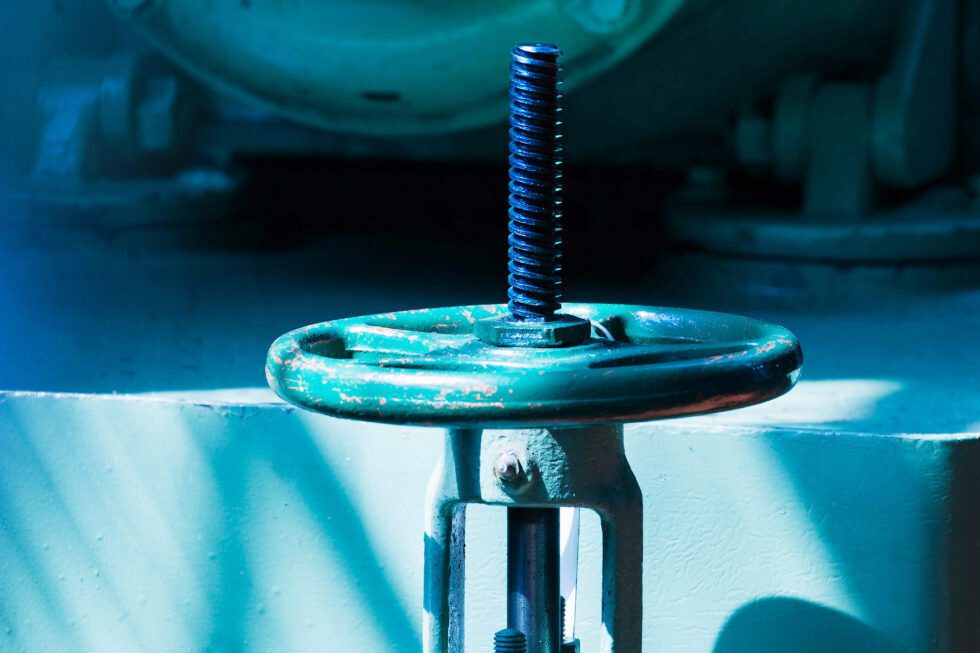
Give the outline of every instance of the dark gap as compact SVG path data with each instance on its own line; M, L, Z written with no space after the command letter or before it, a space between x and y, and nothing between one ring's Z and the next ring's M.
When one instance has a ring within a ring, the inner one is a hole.
M366 91L361 94L366 99L373 102L390 103L396 102L401 99L401 95L399 92L391 91Z

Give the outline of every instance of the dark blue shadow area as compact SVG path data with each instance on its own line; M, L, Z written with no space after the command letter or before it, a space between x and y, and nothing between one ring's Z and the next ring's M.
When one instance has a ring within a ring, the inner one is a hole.
M372 243L341 243L330 249L248 253L226 252L157 254L131 263L109 255L28 256L0 250L0 357L7 363L0 367L0 389L53 392L124 393L266 387L263 364L269 345L283 333L312 323L360 314L500 299L495 292L474 290L480 281L470 282L466 270L454 270L452 277L436 283L424 276L403 251L401 263L387 260Z
M882 634L844 613L813 603L793 598L772 597L758 600L742 606L726 622L713 648L713 653L898 653L902 650Z
M948 603L950 616L949 638L951 650L980 651L980 593L977 589L980 585L980 522L977 518L978 511L977 504L980 496L980 441L974 440L967 444L959 446L952 457L951 516L950 548L947 565L950 582Z

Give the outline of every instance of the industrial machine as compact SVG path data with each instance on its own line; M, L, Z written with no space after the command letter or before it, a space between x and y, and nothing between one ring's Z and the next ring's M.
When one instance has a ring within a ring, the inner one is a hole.
M974 286L978 232L974 209L978 14L974 3L955 0L872 0L766 4L732 1L542 0L448 7L386 1L358 7L305 0L291 4L186 0L111 0L118 21L93 0L69 7L14 3L4 38L19 55L7 59L4 112L5 196L17 206L88 212L103 228L130 232L167 223L178 232L234 211L250 166L231 165L256 154L478 161L499 161L505 73L495 55L508 44L542 33L562 42L570 65L567 139L576 144L571 163L644 164L680 172L662 218L671 267L688 269L690 286L709 293L717 270L730 270L738 293L811 302L873 292Z
M501 0L469 2L280 0L7 0L0 16L0 448L0 651L331 651L419 653L689 651L693 653L972 653L980 648L977 511L980 507L980 380L975 363L980 327L980 205L978 201L980 3L973 0ZM565 101L558 114L554 51L542 46L519 50L512 93L506 52L514 43L561 43ZM505 241L511 246L508 305L501 274ZM510 235L504 229L510 156Z

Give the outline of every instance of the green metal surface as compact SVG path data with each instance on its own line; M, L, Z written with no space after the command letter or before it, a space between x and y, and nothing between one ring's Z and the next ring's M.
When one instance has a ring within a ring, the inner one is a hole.
M516 349L486 345L471 333L477 320L507 313L503 305L465 306L381 314L312 325L283 335L270 348L266 371L270 385L284 399L299 406L338 417L389 423L497 428L639 421L665 417L709 413L758 403L783 394L794 385L803 359L798 342L788 330L739 316L699 311L613 304L565 304L566 312L592 321L603 338L592 338L577 346L542 349Z
M601 425L588 427L501 430L449 429L441 458L432 475L427 489L423 638L423 653L455 653L462 642L464 612L466 504L479 504L508 507L579 507L598 514L602 529L601 561L601 624L598 650L602 653L638 653L642 650L643 594L643 496L625 453L622 425ZM506 481L494 470L502 456L513 457L522 471L517 480ZM540 643L528 642L536 645L529 650L542 650Z
M663 28L690 0L627 1L621 0L499 0L464 3L424 3L382 0L369 3L296 0L288 3L239 1L205 2L198 0L109 0L110 5L183 66L216 87L274 110L297 121L334 131L375 135L422 134L457 131L493 123L505 116L507 97L503 87L507 69L498 55L515 42L545 40L561 42L575 66L568 79L570 86L578 86L615 66Z

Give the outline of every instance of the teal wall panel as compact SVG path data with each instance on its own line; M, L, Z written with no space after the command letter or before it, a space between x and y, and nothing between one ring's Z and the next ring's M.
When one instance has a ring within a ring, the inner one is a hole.
M254 390L227 404L234 392L180 398L6 393L0 412L0 650L49 651L321 651L420 651L423 496L443 439L436 430L357 424L303 413ZM644 650L740 653L767 651L969 651L975 641L970 615L976 579L968 554L978 541L967 517L977 509L977 435L878 436L792 425L792 416L805 423L808 401L828 392L827 382L802 383L798 391L772 404L721 417L628 426L626 446L645 498ZM468 653L488 651L491 633L503 624L504 521L499 510L472 509L468 526ZM598 644L599 523L590 514L584 521L578 633L587 652ZM889 384L852 381L838 404L816 404L852 416L894 390ZM772 427L754 426L764 410Z

